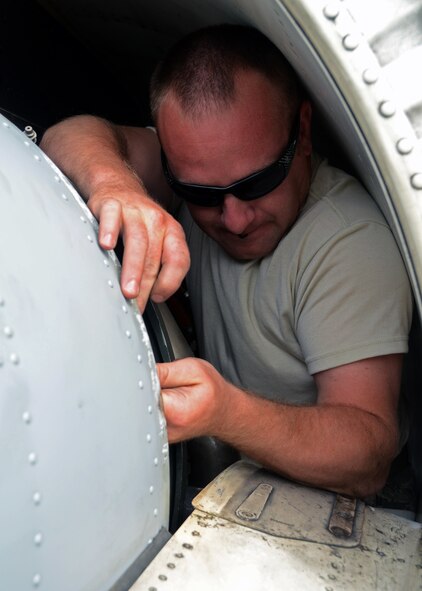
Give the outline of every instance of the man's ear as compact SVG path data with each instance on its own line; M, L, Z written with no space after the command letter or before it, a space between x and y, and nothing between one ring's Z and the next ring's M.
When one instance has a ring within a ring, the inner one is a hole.
M311 126L312 114L312 106L309 100L304 100L301 106L300 111L300 129L299 140L297 150L302 154L306 156L310 156L312 152Z

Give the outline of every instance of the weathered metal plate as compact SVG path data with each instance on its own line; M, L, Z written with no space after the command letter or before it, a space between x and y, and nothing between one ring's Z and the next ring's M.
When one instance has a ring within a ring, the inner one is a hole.
M361 544L353 548L339 547L272 536L227 520L196 510L176 533L133 586L131 591L259 591L399 591L422 591L422 568L421 525L379 510L367 509Z
M227 520L274 536L345 547L352 547L359 544L362 532L365 508L362 502L358 500L351 535L347 538L335 536L328 529L329 523L336 497L335 493L310 488L282 479L278 476L246 462L238 462L226 470L198 495L193 501L194 507L211 515L221 517Z

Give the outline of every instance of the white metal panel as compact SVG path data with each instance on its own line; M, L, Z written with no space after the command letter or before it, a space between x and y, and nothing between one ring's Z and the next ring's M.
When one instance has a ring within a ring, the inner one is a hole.
M168 447L163 418L158 407L159 387L148 337L135 305L126 301L119 290L119 266L114 256L99 249L94 219L65 178L32 142L4 119L0 118L0 513L0 589L19 591L38 587L51 591L94 591L110 588L148 545L168 520Z

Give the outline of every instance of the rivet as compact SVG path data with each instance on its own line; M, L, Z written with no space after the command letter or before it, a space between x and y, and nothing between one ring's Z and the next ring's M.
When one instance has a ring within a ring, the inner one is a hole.
M189 543L184 543L182 544L183 548L190 550L193 550L193 545L192 545Z
M196 536L196 537L200 536L200 532L195 530L193 531L192 532L192 536Z
M144 387L144 385L142 381L143 380L139 380L138 383L138 387L141 389L145 388Z
M343 45L346 50L351 51L356 50L359 45L361 41L361 35L352 33L347 35L343 38Z
M108 267L109 267L109 261L106 259L103 260L105 266Z
M154 486L151 485L149 489L150 494L153 494L154 490Z
M85 217L84 216L80 216L80 220L84 223L87 223L87 221Z
M414 146L412 141L407 138L404 137L399 140L398 141L396 145L397 149L400 154L404 155L408 154L412 152Z
M93 241L93 240L92 236L88 235L87 236L88 241L92 243Z
M373 68L368 68L363 72L362 77L365 83L369 85L377 82L379 77L378 72Z
M149 444L150 442L151 444L152 438L150 434L147 434L146 439L146 440Z
M379 111L382 116L387 118L391 117L396 113L396 109L395 105L392 101L388 100L381 102L379 106Z
M11 338L13 335L14 334L12 328L9 326L5 326L3 330L4 335L9 338Z
M32 498L35 505L39 505L41 502L41 494L39 491L35 491L33 494Z
M113 288L114 286L113 282L112 280L108 280L107 283L110 288Z
M154 459L154 465L157 466L158 466L158 459L156 456Z
M8 123L5 121L4 120L3 125L4 127L9 128L10 127Z
M40 585L41 581L41 575L37 573L33 576L32 583L34 587L38 587Z
M1 368L4 364L4 360L0 355L0 366Z
M323 12L324 16L328 19L331 20L335 20L338 16L340 12L340 7L338 2L331 2L324 7Z
M55 174L54 179L56 182L61 182L61 180L59 176L57 174L56 176Z
M30 452L28 456L28 461L31 465L35 465L37 462L37 456L34 452Z
M68 201L68 196L64 193L62 193L62 197L64 201Z
M153 414L152 413L153 410L151 404L150 406L149 404L147 409L149 414Z
M28 411L24 411L22 415L22 420L27 424L31 423L31 416L29 412Z
M170 569L175 569L176 567L177 566L173 563L167 563L167 567Z
M151 539L150 537L148 540L148 545L151 545L153 541L152 537Z
M422 189L422 173L415 173L411 178L411 183L413 188L418 189Z
M129 313L128 312L128 310L126 306L127 305L122 305L122 309L125 314Z
M183 558L184 558L184 554L182 553L175 553L174 555L175 557L180 559Z
M34 543L36 546L40 546L42 544L43 540L43 538L42 533L38 532L34 537Z
M41 159L39 155L37 153L36 155L35 153L34 158L36 161L40 161Z
M167 576L165 575L161 574L158 576L159 580L163 581L167 581Z
M138 363L142 363L142 357L140 353L139 355L138 353L137 358Z
M16 353L12 353L10 356L10 361L14 364L16 365L19 364L20 360L18 355Z
M157 588L155 587L150 587L149 586L148 591L157 591Z
M31 144L32 143L27 140L25 140L24 143L25 146L30 146Z
M156 517L158 516L158 510L156 507L153 512L155 518Z

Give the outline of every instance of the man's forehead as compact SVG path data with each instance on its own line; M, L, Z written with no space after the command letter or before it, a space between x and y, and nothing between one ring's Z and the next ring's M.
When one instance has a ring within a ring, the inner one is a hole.
M178 107L179 116L199 123L204 120L225 111L230 112L237 110L246 104L258 113L263 109L276 108L280 118L283 113L289 113L293 108L286 92L280 85L275 83L262 73L252 69L244 70L236 71L234 78L234 92L229 98L226 94L220 98L200 93L196 99L191 97L188 107L182 98L178 96L174 90L169 89L163 98L157 113L157 120L159 120L163 109L170 103ZM195 108L190 108L191 104L195 104Z

